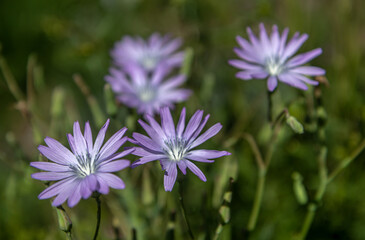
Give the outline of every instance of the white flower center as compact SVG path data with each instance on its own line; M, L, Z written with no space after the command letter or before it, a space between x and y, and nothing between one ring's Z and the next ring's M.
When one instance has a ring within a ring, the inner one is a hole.
M156 91L153 87L147 86L140 88L138 92L138 95L141 101L145 103L150 102L154 99L156 95Z
M153 70L156 66L158 62L158 57L156 56L154 56L150 54L147 54L141 58L140 63L145 69L149 70Z
M283 72L284 68L284 65L281 63L279 58L275 56L271 56L273 57L268 57L265 63L265 66L268 73L273 76L276 76Z
M168 157L171 161L177 162L181 160L185 157L186 154L188 149L186 145L186 141L182 139L178 138L174 138L176 139L170 139L165 141L165 145L168 147L164 149L164 150Z
M92 174L96 171L96 166L95 162L97 162L91 157L90 153L85 154L87 155L81 155L83 156L77 155L76 154L76 158L79 164L70 166L70 167L75 173L81 177L85 177Z

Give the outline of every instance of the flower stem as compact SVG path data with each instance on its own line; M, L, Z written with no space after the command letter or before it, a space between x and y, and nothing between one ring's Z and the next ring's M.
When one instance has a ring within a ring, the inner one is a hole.
M97 203L97 222L95 231L94 235L93 240L96 240L98 235L100 225L101 215L101 206L100 195L97 195L95 198L95 199Z
M272 118L273 113L272 104L272 98L273 92L267 91L268 101L268 120L270 124L272 124L273 116Z
M264 188L265 188L266 173L265 171L261 169L259 172L258 179L258 183L256 191L255 196L253 207L250 215L249 220L247 227L247 230L250 232L254 230L256 225L261 206Z
M183 182L181 179L179 182L179 199L182 211L182 214L187 226L188 230L188 231L190 238L194 240L194 236L192 231L187 217L185 208L183 200Z

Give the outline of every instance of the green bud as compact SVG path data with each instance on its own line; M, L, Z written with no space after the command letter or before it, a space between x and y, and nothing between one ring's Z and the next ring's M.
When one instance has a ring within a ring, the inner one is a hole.
M72 223L70 219L63 208L56 208L57 215L58 219L59 229L65 232L70 232L72 227Z
M308 198L306 190L302 182L303 179L299 172L295 172L292 174L293 182L293 188L295 196L299 204L303 205L307 203L308 202Z
M294 117L293 116L289 116L288 118L287 116L286 122L292 129L295 133L302 134L304 131L303 125Z

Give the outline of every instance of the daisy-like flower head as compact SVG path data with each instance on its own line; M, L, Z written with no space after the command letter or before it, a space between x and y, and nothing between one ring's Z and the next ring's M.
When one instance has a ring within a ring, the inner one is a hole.
M238 35L236 39L241 48L235 48L234 51L242 60L230 60L229 64L243 70L237 73L236 77L244 80L259 79L268 79L267 84L268 90L272 92L277 87L278 81L282 82L299 89L305 90L309 89L305 83L312 85L316 85L319 83L306 77L307 76L315 76L325 74L325 70L318 67L310 66L300 66L305 64L322 53L322 49L318 48L305 53L293 56L307 39L309 35L305 34L300 35L297 31L290 41L286 43L288 35L289 29L285 28L280 37L277 25L273 25L271 36L269 37L263 24L261 22L260 27L260 35L259 39L253 34L251 29L247 27L247 32L249 36L250 42Z
M132 154L142 157L130 166L135 167L151 161L159 160L163 170L165 170L164 183L165 191L172 191L175 182L177 177L177 166L185 176L187 169L189 169L203 181L207 180L203 173L192 161L212 163L214 159L231 154L225 151L207 150L196 150L195 148L217 134L223 126L219 123L214 125L201 135L199 135L209 119L209 114L203 118L203 110L197 110L185 128L185 107L182 111L176 129L169 109L166 107L161 109L160 113L161 119L161 125L153 118L149 115L145 115L149 125L145 121L139 120L140 124L148 134L147 136L137 133L133 133L133 139L129 139L133 143L139 145Z
M81 132L79 122L74 122L73 131L74 135L68 134L68 139L72 152L56 140L49 137L45 138L46 146L40 145L38 148L42 154L52 162L31 162L30 165L41 170L46 171L32 174L32 178L44 181L58 181L44 190L38 197L42 200L56 196L52 203L53 206L59 206L68 199L68 206L73 207L80 201L81 197L85 199L89 198L94 191L104 194L108 194L110 187L117 189L125 189L125 184L119 177L110 173L122 170L130 165L130 161L122 159L121 158L131 153L134 149L133 148L122 152L116 153L119 148L126 142L127 137L122 137L128 128L123 128L117 132L103 145L105 134L109 124L109 119L100 130L94 143L93 142L91 129L88 121L85 125L84 135Z
M156 70L149 74L141 68L135 66L126 70L127 74L124 73L120 70L114 68L110 69L110 75L106 76L105 80L111 85L112 89L116 94L117 99L129 107L137 109L138 113L143 114L148 114L152 115L157 112L158 112L161 107L167 106L171 108L175 106L173 104L184 101L190 96L191 91L187 89L177 88L186 81L185 75L180 75L174 76L165 80L171 69L169 69L163 66L159 66Z
M148 71L154 70L157 66L161 64L167 67L173 67L177 66L181 64L184 58L184 53L175 51L181 46L182 42L180 38L172 39L169 35L161 36L157 33L155 33L146 41L139 37L133 38L129 36L123 37L122 40L116 43L114 48L111 52L111 55L116 65L123 68L127 68L131 65L137 65L143 68Z

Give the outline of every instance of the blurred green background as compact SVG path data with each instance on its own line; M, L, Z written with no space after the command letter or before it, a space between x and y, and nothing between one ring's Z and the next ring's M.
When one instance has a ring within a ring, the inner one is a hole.
M38 200L37 195L45 188L42 183L29 177L33 171L28 162L39 160L36 146L43 143L43 137L50 136L66 144L66 133L71 132L73 121L91 121L94 135L107 116L113 118L109 134L125 125L132 131L141 129L135 124L138 117L135 111L119 106L117 114L110 116L104 91L104 78L111 64L109 52L115 42L125 35L148 37L153 32L170 33L185 40L182 49L191 48L195 53L186 87L194 89L194 94L188 101L177 106L178 111L185 105L190 116L198 107L212 114L208 127L219 121L224 127L221 133L203 146L208 148L232 151L232 156L219 159L213 164L197 164L207 175L208 180L205 184L189 172L184 185L185 203L192 228L198 239L211 239L218 223L219 215L218 211L228 184L229 177L234 177L231 223L224 227L220 239L241 239L251 210L256 184L256 167L251 150L243 139L231 144L237 134L245 131L255 136L260 147L264 148L268 133L266 84L262 81L244 82L233 77L237 70L227 64L228 60L236 57L232 50L236 45L235 35L246 37L245 28L250 25L257 32L258 24L263 21L268 30L275 23L282 29L289 26L291 37L296 30L310 35L299 52L321 47L324 53L310 63L326 69L330 86L323 90L323 103L327 112L326 141L328 148L328 167L330 171L355 149L364 136L365 107L364 103L365 81L365 13L365 2L361 0L256 1L186 0L110 0L90 1L2 0L0 4L0 39L3 70L5 60L14 77L21 93L16 99L9 89L3 71L0 77L0 239L65 239L66 235L58 229L56 212L48 200ZM180 212L176 184L172 193L163 192L163 174L156 162L133 170L125 170L119 174L127 184L126 190L114 191L102 198L103 208L100 239L132 239L132 228L136 230L138 239L164 239L170 229L174 229L176 239L188 239L186 227ZM318 143L308 123L304 134L297 135L285 125L279 137L268 176L262 209L255 232L251 235L252 239L290 239L300 229L307 207L297 202L293 190L292 172L299 171L311 200L318 185L317 166ZM365 154L361 154L328 188L308 235L308 239L365 239L365 176ZM312 89L305 93L280 83L274 98L274 114L286 107L301 123L307 123ZM95 201L89 199L81 201L74 209L66 209L72 218L75 236L79 239L91 239L96 218ZM87 99L72 78L75 73L80 74L91 95ZM171 216L176 212L176 225L172 224Z

